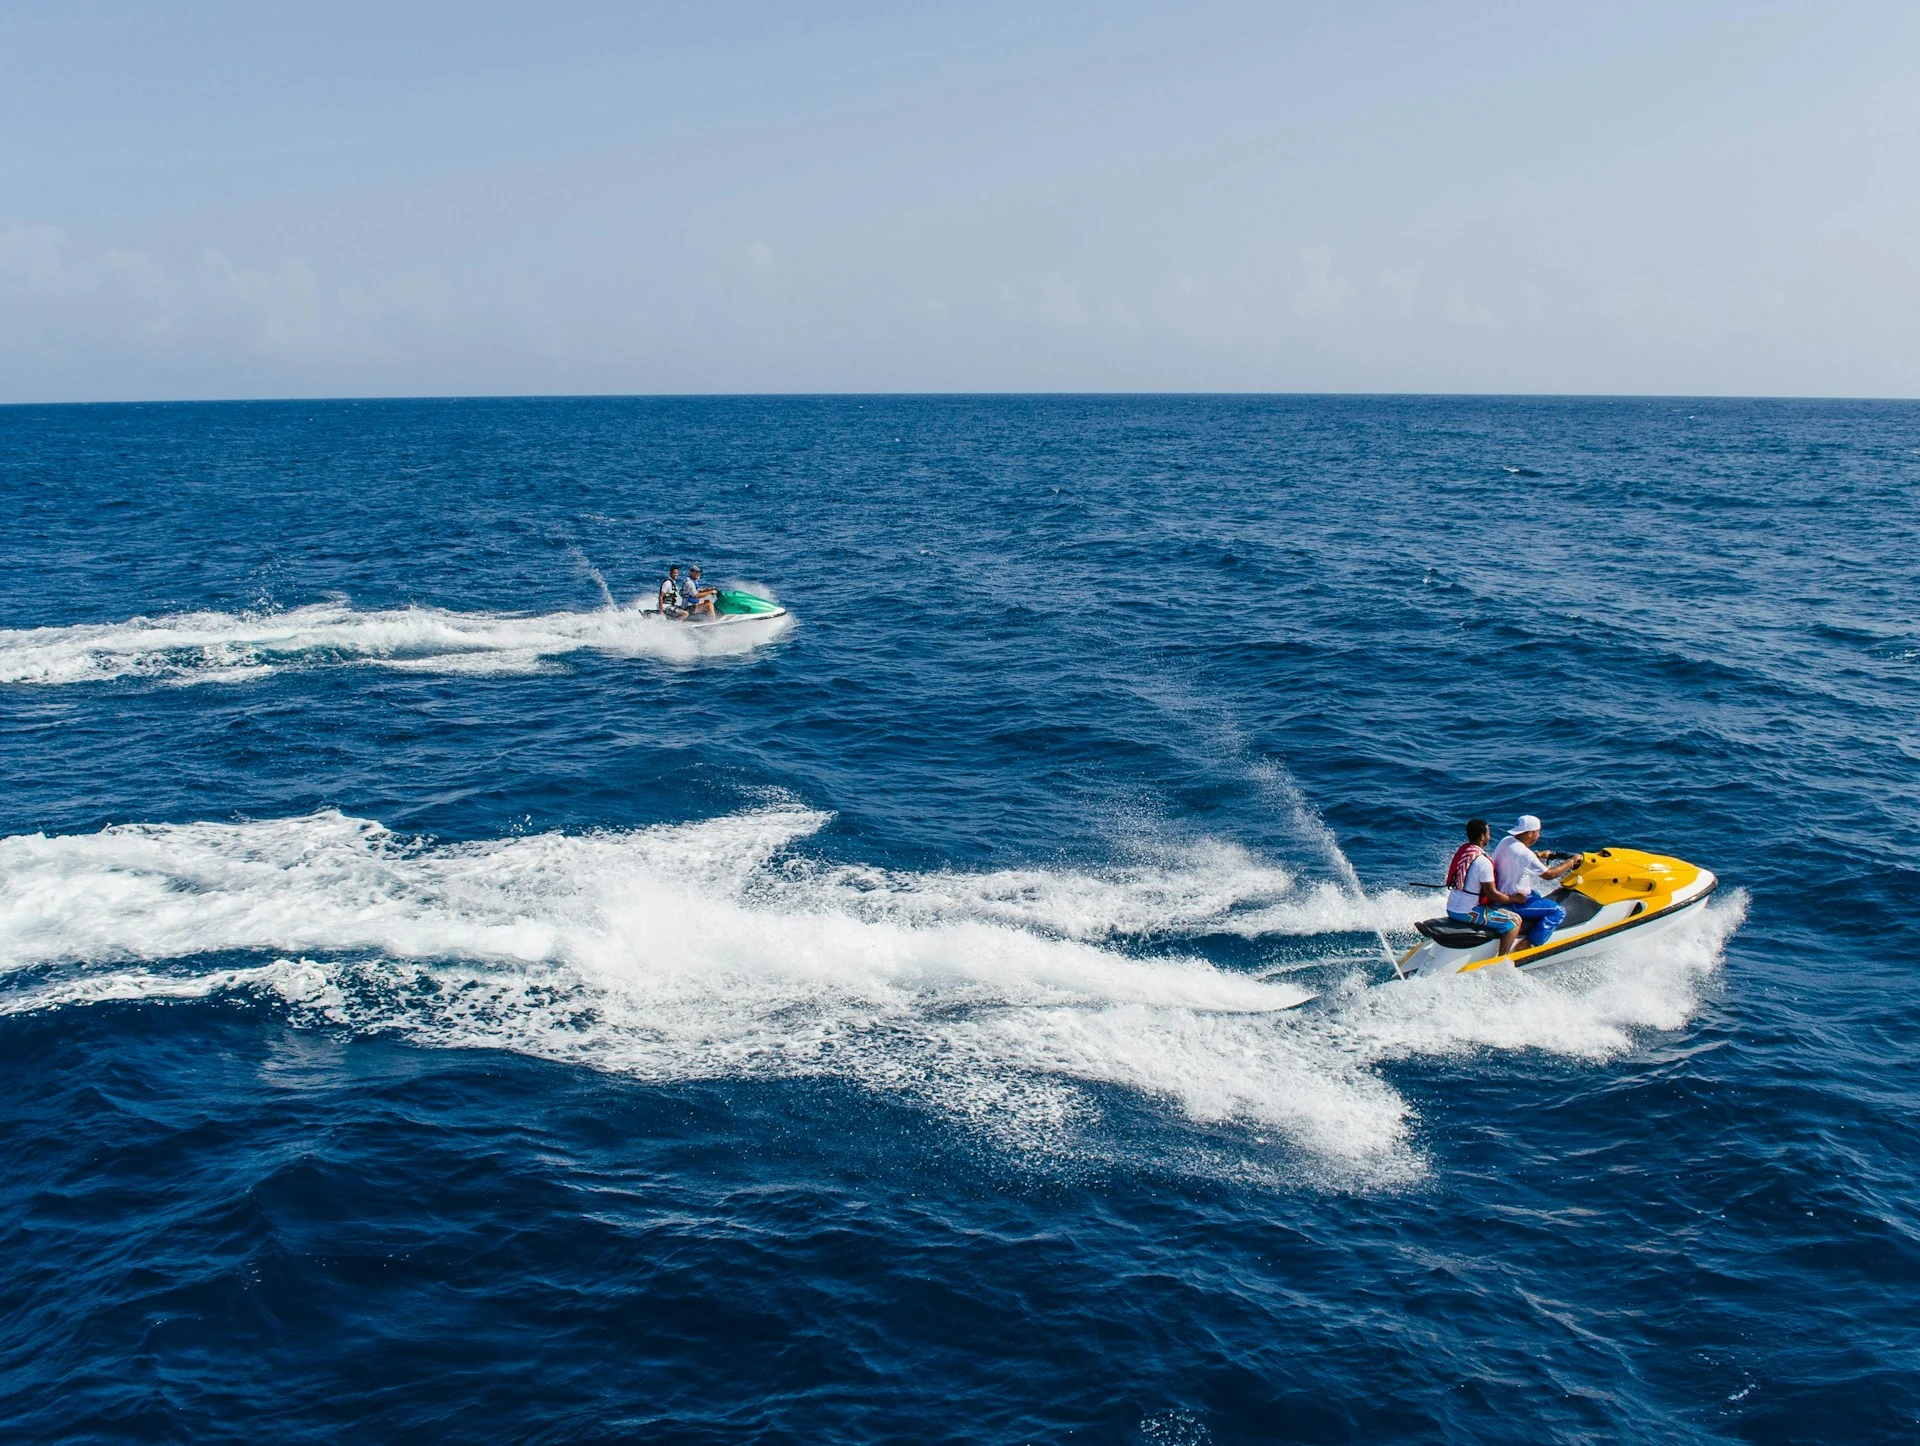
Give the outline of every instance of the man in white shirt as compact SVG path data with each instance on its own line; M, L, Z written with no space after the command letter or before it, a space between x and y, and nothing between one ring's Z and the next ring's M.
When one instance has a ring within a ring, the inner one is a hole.
M1496 888L1502 895L1522 900L1512 909L1522 920L1527 947L1543 946L1566 916L1564 908L1536 890L1535 883L1558 879L1578 863L1580 855L1570 856L1550 866L1532 849L1539 839L1542 827L1539 817L1524 813L1491 853Z
M1510 897L1500 892L1495 881L1495 868L1485 849L1491 830L1486 821L1476 817L1466 823L1466 843L1457 849L1448 867L1446 908L1449 918L1458 923L1472 924L1492 931L1501 940L1495 957L1509 955L1521 939L1520 918L1512 909L1496 906L1524 902L1521 897Z

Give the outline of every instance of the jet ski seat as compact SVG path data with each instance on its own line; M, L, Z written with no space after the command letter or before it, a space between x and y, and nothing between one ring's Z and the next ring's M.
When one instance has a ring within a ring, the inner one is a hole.
M1439 918L1420 921L1414 925L1417 932L1445 949L1469 949L1499 937L1494 931L1474 924L1464 924L1444 916Z
M1455 949L1469 949L1499 937L1494 931L1473 924L1464 924L1444 916L1418 922L1414 926L1418 933L1444 948ZM1601 905L1587 894L1562 887L1549 896L1566 910L1566 919L1557 927L1566 928L1586 923L1600 912Z

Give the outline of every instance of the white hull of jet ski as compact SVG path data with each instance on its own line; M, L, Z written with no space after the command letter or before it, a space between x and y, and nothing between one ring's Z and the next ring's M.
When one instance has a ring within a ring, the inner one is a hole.
M663 618L658 608L642 608L641 614L662 621L677 628L694 629L766 625L788 616L788 610L782 607L772 611L748 614L724 614L714 619L702 618L681 619Z

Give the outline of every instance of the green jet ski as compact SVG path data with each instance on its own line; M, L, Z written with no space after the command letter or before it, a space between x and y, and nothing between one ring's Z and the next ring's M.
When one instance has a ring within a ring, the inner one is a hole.
M788 616L788 610L769 599L737 588L719 588L716 593L714 618L697 617L672 619L677 626L689 628L706 628L764 623ZM658 605L641 609L644 613L659 614Z

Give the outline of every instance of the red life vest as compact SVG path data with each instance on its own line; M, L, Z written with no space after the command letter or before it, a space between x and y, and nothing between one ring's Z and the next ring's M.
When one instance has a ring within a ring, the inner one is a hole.
M1468 871L1475 859L1484 855L1485 850L1477 844L1465 843L1457 849L1450 862L1446 878L1447 888L1454 890L1467 891L1466 882Z

